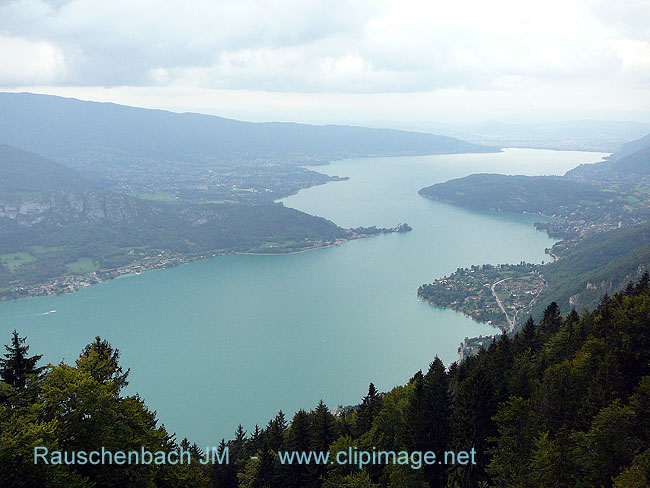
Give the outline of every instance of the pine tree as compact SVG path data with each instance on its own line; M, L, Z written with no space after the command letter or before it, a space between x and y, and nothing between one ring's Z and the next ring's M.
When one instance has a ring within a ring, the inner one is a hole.
M560 309L556 302L552 302L544 311L542 320L540 323L540 332L542 336L542 340L545 341L559 330L562 324Z
M369 431L373 421L380 411L382 403L381 398L373 383L370 383L367 395L364 397L357 413L357 435L360 436Z
M498 409L494 399L494 388L490 381L491 375L485 369L485 362L480 355L469 377L460 384L455 400L455 408L453 414L453 433L452 450L459 451L466 451L474 447L476 454L476 464L462 465L458 464L450 466L449 477L449 485L465 488L473 488L478 486L480 482L486 481L485 469L489 460L486 454L487 438L496 434L496 425L492 419Z
M538 423L530 401L519 397L511 397L506 403L502 404L494 419L498 425L499 435L488 440L495 445L488 451L492 458L487 469L488 473L492 476L497 486L531 486L527 481L529 477L530 465L536 448L535 441L538 435Z
M330 445L336 438L336 432L335 419L324 402L321 399L316 408L312 413L312 431L311 446L313 450L327 451Z
M105 384L111 380L121 389L128 385L127 379L130 372L129 368L125 373L119 364L120 352L118 348L113 348L107 340L103 340L97 335L93 343L86 345L77 361L77 365L81 368L89 371L94 378L101 384Z
M0 359L0 378L7 383L17 389L21 390L26 387L28 380L31 375L38 375L43 371L44 367L36 367L37 362L43 357L40 355L28 356L29 346L25 345L27 338L20 338L16 330L14 329L10 347L5 345L6 353L4 359Z
M335 418L321 399L318 405L311 415L312 419L312 432L310 445L312 450L324 452L329 450L330 445L336 438L336 431ZM314 486L321 486L320 478L326 475L327 469L327 465L315 464L311 466L311 474L315 480Z
M646 270L638 282L635 287L635 292L638 296L639 295L647 291L649 286L650 286L650 273Z
M250 442L250 451L254 453L261 449L263 445L263 443L265 436L264 432L260 429L258 425L256 424L252 433L251 434L249 444Z
M426 414L424 406L425 398L424 378L422 372L418 371L411 380L413 387L409 400L405 415L407 428L405 438L405 444L408 449L414 451L422 451L424 444Z
M232 442L232 447L231 451L232 455L232 458L236 461L245 456L246 440L246 432L241 424L239 424L235 432L235 438Z
M265 439L267 443L268 448L275 452L279 451L284 443L284 437L287 425L284 413L280 410L276 417L273 420L269 421L266 431Z
M436 356L424 378L424 396L423 400L424 418L424 430L422 450L442 453L448 449L451 435L451 399L449 391L449 381L445 367L441 360ZM424 471L425 477L431 486L443 486L445 478L445 466L436 464L426 466Z
M213 463L210 467L210 479L213 486L221 488L238 488L239 485L237 477L237 467L231 462L229 463ZM228 446L223 438L217 448L217 452L220 457Z
M537 327L533 318L529 317L522 327L521 331L517 334L513 340L513 345L515 349L515 353L521 353L530 348L533 353L538 349L539 343L537 333Z

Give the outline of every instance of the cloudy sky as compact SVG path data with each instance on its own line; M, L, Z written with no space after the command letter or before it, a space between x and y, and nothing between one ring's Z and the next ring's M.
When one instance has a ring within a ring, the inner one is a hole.
M442 0L165 0L0 0L0 90L38 92L181 111L190 110L252 120L287 120L321 122L402 121L475 122L491 119L524 121L543 120L604 119L650 121L650 0L547 0L543 3L524 0Z

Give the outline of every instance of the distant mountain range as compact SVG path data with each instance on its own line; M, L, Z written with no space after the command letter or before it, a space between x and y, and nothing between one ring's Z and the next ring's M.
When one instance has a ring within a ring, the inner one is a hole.
M429 132L454 137L474 143L493 145L501 147L515 147L563 150L574 150L614 152L625 142L638 138L650 132L650 123L627 121L577 120L570 121L529 123L510 123L491 120L480 124L455 124L413 121L414 122L372 122L367 125L371 127L393 127L408 130Z
M439 154L477 152L494 152L500 149L465 142L454 138L424 133L335 125L320 126L289 123L253 123L194 113L177 113L27 93L0 93L0 142L34 152L63 163L72 161L92 164L94 160L110 161L117 165L128 165L136 158L194 162L208 159L227 161L286 161L327 160L344 157Z

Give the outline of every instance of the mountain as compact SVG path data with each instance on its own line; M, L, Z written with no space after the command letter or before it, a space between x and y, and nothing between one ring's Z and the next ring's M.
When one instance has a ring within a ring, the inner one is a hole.
M417 155L474 152L494 152L500 149L465 142L454 138L422 133L337 125L318 126L292 123L253 123L194 113L177 113L118 105L27 93L0 93L0 142L16 146L62 162L80 162L109 161L116 165L129 165L136 159L195 162L207 159L232 162L251 161L326 160L343 157L393 155Z
M644 137L640 139L626 143L619 147L606 161L594 164L583 164L567 172L565 176L577 180L586 181L605 182L612 179L617 180L625 179L632 180L641 175L645 176L650 175L650 133Z
M495 145L501 147L514 147L565 150L614 152L625 142L641 137L650 131L650 124L640 122L622 121L579 120L558 122L512 123L492 120L479 124L446 124L430 122L384 122L382 126L380 122L368 123L369 127L388 126L409 130L428 132L450 136L478 144Z
M13 192L36 192L56 190L82 190L93 189L94 185L72 169L33 153L25 151L6 145L0 144L0 193Z
M626 174L646 175L650 174L650 145L633 153L611 162L611 168L616 172Z
M630 155L642 149L650 147L650 134L648 134L641 138L624 144L619 147L612 155L610 159L614 160L616 159L620 159L628 155Z
M499 210L516 212L539 213L549 215L556 214L560 208L575 205L582 202L604 205L611 197L594 186L553 177L514 176L495 174L474 174L465 177L452 180L421 189L419 194L428 198L467 208L482 210Z
M286 252L324 245L349 236L348 232L329 221L277 204L255 205L174 203L139 199L124 193L104 191L68 167L35 154L0 144L0 300L41 293L38 286L52 280L61 279L77 270L75 263L87 262L87 272L109 273L100 279L106 279L115 275L115 269L134 264L148 268L179 263L208 254L242 251L261 252ZM57 287L56 292L66 291Z
M590 308L595 307L603 293L613 294L618 291L630 280L636 280L642 272L650 267L650 224L642 224L637 226L625 227L611 231L598 233L584 239L569 247L560 255L560 259L541 267L541 271L550 284L549 288L532 311L536 316L540 316L543 310L542 303L556 302L564 310Z
M166 267L202 257L229 252L281 253L320 247L348 237L350 233L327 220L277 204L262 205L167 203L139 199L124 194L99 191L78 191L58 190L33 193L0 193L0 300L70 291L129 272Z

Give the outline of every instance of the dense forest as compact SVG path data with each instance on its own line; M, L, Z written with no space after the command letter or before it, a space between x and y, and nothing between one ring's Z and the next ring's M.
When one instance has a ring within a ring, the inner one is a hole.
M563 209L572 209L579 205L592 207L594 212L604 213L608 207L615 203L616 195L605 192L593 185L563 179L555 177L488 174L474 174L434 185L419 190L422 196L463 207L481 210L494 210L535 213L547 215L561 214Z
M125 450L145 448L155 451L188 451L196 462L204 454L199 447L168 433L139 397L122 395L130 372L119 365L119 351L98 337L82 351L75 364L39 365L40 355L30 356L27 341L15 332L0 363L0 477L5 487L156 487L191 486L220 487L388 487L392 488L459 487L565 488L594 487L641 488L650 484L650 276L646 272L636 284L631 282L619 293L603 296L595 310L563 315L555 302L548 305L538 323L531 318L515 336L504 335L475 356L447 368L435 357L426 371L417 371L405 385L381 394L371 385L358 406L342 410L336 417L322 402L310 411L300 410L289 421L281 411L263 427L247 432L239 425L233 439L219 443L219 453L228 452L229 463L162 465L46 465L33 463L34 446L64 451L102 449ZM395 463L372 465L361 470L352 465L281 463L279 454L286 450L339 452L348 449L443 453L475 450L475 463L412 465Z

